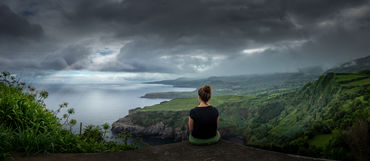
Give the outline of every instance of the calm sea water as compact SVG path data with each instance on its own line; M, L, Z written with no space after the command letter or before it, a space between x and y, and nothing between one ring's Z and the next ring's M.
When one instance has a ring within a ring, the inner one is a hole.
M45 90L49 92L49 96L45 101L48 109L55 110L64 102L68 102L70 107L75 108L75 114L70 117L77 120L77 124L73 129L74 133L79 133L79 125L81 121L84 126L91 124L96 125L101 125L107 122L110 126L115 121L127 115L129 109L157 104L163 101L167 101L170 99L155 99L139 98L147 93L152 92L179 91L191 91L195 89L191 88L179 88L168 85L154 84L147 84L132 82L133 83L119 84L45 84L39 84L33 85L39 90ZM66 109L59 114L65 113ZM111 135L109 130L109 135Z

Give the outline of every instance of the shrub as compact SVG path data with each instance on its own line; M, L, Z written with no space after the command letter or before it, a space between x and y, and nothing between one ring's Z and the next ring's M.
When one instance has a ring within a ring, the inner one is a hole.
M102 129L98 126L90 125L88 125L85 129L83 134L82 137L83 138L90 142L100 142L104 139L103 137L103 133Z
M106 142L103 138L109 126L104 125L104 134L100 126L89 125L85 128L82 136L73 134L71 131L72 127L78 122L75 120L69 120L70 115L74 114L74 109L68 107L68 103L62 103L56 111L47 110L44 101L48 96L47 91L36 91L35 87L27 86L25 83L18 80L8 72L4 72L0 74L0 160L10 156L11 151L23 152L28 155L37 153L56 152L99 152L118 151L137 148L137 145L119 144L112 142ZM66 113L62 117L58 119L57 114L67 107ZM70 130L63 129L64 127Z
M357 160L362 161L366 161L370 158L368 158L369 142L369 136L368 129L369 125L368 122L364 121L359 121L356 123L351 127L349 129L346 136L346 141Z
M13 138L12 131L9 131L11 130L4 127L4 126L0 124L0 160L9 156L10 156L10 153L9 153L12 148L12 144Z

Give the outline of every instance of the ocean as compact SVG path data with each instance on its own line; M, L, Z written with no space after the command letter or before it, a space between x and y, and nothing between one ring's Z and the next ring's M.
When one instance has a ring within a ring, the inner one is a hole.
M129 110L134 108L148 106L157 104L163 101L167 101L170 99L157 99L139 98L147 93L154 92L179 91L193 91L195 88L178 88L170 85L156 84L147 84L139 82L129 82L131 83L119 84L39 84L33 85L39 90L44 90L48 91L49 95L45 101L47 109L56 110L63 102L68 102L68 108L74 108L75 114L71 115L70 119L76 119L77 123L73 128L73 133L79 133L80 123L81 121L84 128L87 125L100 125L107 123L110 125L117 120L127 115ZM58 116L61 117L65 113L67 109L63 109ZM107 134L108 136L112 135L109 129Z

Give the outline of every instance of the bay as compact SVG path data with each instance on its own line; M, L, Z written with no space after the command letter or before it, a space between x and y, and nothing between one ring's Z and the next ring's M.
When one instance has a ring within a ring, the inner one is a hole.
M35 84L34 86L39 90L44 90L48 91L49 95L45 101L47 109L54 110L58 109L59 105L65 102L68 102L68 108L74 108L75 112L69 119L77 119L77 124L73 129L73 133L79 133L79 125L82 121L83 126L90 125L101 125L107 122L110 126L115 121L127 115L129 109L140 107L149 106L171 99L157 99L139 98L149 92L185 91L193 91L195 88L180 88L169 85L155 84L146 84L142 82L129 82L131 83L117 84ZM58 116L60 117L65 113L67 109L62 110ZM108 136L112 136L109 129Z

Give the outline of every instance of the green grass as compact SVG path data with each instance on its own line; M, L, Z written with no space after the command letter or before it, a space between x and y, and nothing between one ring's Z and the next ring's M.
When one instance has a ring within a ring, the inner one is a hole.
M299 109L295 109L289 113L280 123L281 124L276 125L275 127L271 129L271 134L273 134L277 136L282 135L289 135L290 132L294 127L297 122L296 119L296 114L300 112L300 111L297 110Z
M198 98L175 98L174 100L168 101L162 102L162 103L151 106L147 106L142 109L138 110L142 112L147 111L187 111L199 105L199 103ZM240 96L229 95L225 96L213 96L209 102L212 105L217 107L217 106L222 104L226 102L237 102L249 97L251 96Z
M336 74L336 81L339 82L348 81L360 78L363 78L367 76L365 75L359 74L353 73L353 74L351 73L349 74Z
M195 91L191 91L193 92L158 92L148 93L141 97L146 98L180 98L195 97L197 96L197 92Z
M345 74L336 74L335 78L337 83L338 83L342 86L346 87L350 87L361 86L368 85L370 84L370 80L369 76L365 74L351 73L347 73Z
M323 148L328 145L330 141L333 136L332 134L321 134L323 135L318 135L314 136L311 140L308 141L309 145L310 145Z
M370 78L365 78L367 79L364 79L356 81L351 82L345 85L346 86L359 86L370 85Z

